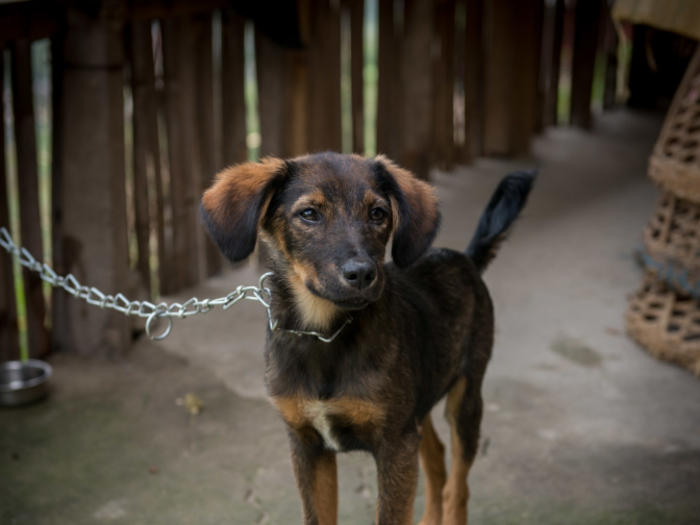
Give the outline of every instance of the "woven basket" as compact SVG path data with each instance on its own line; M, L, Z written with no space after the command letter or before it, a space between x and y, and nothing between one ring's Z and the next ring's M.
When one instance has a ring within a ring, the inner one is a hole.
M666 191L661 197L644 231L644 241L646 252L642 257L642 262L647 269L656 273L656 277L665 281L678 292L700 299L700 205L688 200L680 198Z
M700 204L700 48L699 46L687 68L684 78L677 91L649 163L649 176L665 190L680 197Z
M663 282L658 280L651 272L647 272L640 288L630 301L626 317L626 328L630 336L649 351L656 358L676 363L692 371L696 376L700 376L700 301L677 294Z

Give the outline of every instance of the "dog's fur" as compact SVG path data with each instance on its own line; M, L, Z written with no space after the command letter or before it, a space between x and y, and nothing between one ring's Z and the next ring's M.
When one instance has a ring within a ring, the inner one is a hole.
M369 158L323 152L286 161L274 159L240 165L222 171L202 199L202 217L211 236L230 261L240 261L252 253L258 234L269 247L272 270L272 313L283 329L316 330L330 336L352 315L352 320L331 344L283 330L267 331L266 380L269 396L287 425L294 471L302 500L305 525L337 523L336 451L368 450L376 459L379 491L377 524L410 524L418 474L418 455L426 475L424 525L465 525L469 469L476 455L482 411L481 387L493 341L493 315L490 297L480 275L494 255L500 241L524 205L534 178L534 172L519 172L504 179L488 205L466 254L447 249L429 249L441 220L431 187L384 157ZM430 409L446 395L446 416L451 425L452 459L448 478L444 463L444 448L431 424ZM392 237L392 262L384 264L386 245Z

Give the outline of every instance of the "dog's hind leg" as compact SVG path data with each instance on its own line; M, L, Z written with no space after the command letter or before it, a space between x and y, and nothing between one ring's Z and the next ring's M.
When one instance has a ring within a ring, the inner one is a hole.
M448 393L446 405L446 415L451 427L451 465L449 475L442 494L443 505L442 516L442 525L465 525L467 521L467 504L469 497L469 491L467 478L478 449L479 430L482 414L481 386L480 381L473 381L463 376Z
M422 421L422 437L419 449L420 463L425 475L425 506L423 515L419 525L441 525L442 511L442 492L446 479L446 472L444 460L444 446L434 430L430 413Z

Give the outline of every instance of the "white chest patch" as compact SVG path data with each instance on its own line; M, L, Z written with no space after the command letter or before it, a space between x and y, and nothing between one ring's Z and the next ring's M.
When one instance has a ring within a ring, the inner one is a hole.
M342 451L339 443L332 437L330 420L328 416L331 412L331 405L323 401L314 401L307 404L304 408L305 416L311 421L313 426L321 435L327 448L337 452Z

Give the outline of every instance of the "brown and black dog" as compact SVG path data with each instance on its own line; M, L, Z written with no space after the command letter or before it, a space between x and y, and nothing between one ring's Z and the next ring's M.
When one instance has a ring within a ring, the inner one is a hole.
M268 327L266 350L266 382L269 394L287 426L294 472L302 500L304 524L330 525L337 522L337 452L361 450L370 452L376 460L378 481L377 524L410 524L418 476L418 455L426 476L424 525L464 525L467 519L468 473L477 451L482 408L481 387L493 343L493 316L490 296L480 276L526 201L536 173L523 171L504 178L482 216L475 236L465 253L444 249L429 249L441 220L431 187L384 157L368 159L359 156L322 153L286 160L271 159L235 166L222 171L202 199L202 217L209 232L227 258L238 262L252 253L258 236L269 246L272 271L272 314L280 327L272 332ZM446 395L446 416L451 426L452 459L448 478L444 462L444 448L431 424L430 409ZM353 318L330 344L311 336L293 334L287 330L314 330L330 336L346 323L349 315ZM386 245L392 237L392 262L384 264Z

